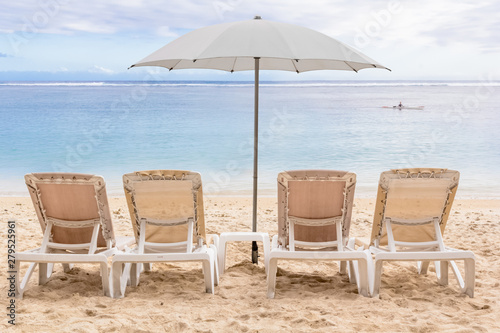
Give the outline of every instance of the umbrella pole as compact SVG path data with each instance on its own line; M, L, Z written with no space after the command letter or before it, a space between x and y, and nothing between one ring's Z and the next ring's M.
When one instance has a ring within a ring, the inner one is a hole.
M258 170L258 107L259 85L259 57L255 57L255 79L254 114L254 157L253 190L253 216L252 231L255 232L257 231L257 204ZM258 247L256 241L252 241L252 262L257 265L258 262Z

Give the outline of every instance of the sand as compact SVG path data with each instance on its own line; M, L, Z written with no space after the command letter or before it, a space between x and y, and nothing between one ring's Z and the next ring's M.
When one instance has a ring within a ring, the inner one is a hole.
M287 332L371 332L375 331L394 332L500 332L500 253L499 247L500 227L500 200L455 200L444 239L447 246L473 250L476 256L476 274L475 297L471 298L461 295L451 272L449 286L438 286L432 265L427 275L418 275L415 264L408 263L388 263L384 265L380 298L366 298L358 295L356 287L348 283L347 276L339 274L337 262L320 262L280 261L276 289L276 299L266 299L266 279L262 259L258 266L250 263L250 243L229 243L228 248L227 269L213 295L205 293L201 264L155 264L152 272L144 273L137 288L127 288L125 298L116 300L103 296L98 266L82 265L65 274L61 265L56 265L54 274L47 284L39 286L34 275L22 300L16 300L16 332ZM41 241L40 227L29 198L0 197L3 247L6 254L7 218L13 218L17 220L16 247L18 252L39 246ZM250 231L251 198L205 198L208 233L220 233L226 231ZM369 237L374 207L374 199L359 199L355 201L351 235L365 240ZM132 236L132 231L124 198L109 198L116 232L119 236ZM259 202L259 230L276 234L276 199L263 197ZM4 312L7 313L6 255L4 257L0 277ZM2 315L0 331L15 331L7 322L8 316Z

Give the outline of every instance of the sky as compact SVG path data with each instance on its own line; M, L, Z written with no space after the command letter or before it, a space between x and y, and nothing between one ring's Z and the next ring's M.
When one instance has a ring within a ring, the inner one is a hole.
M500 53L500 0L453 1L449 0L392 1L382 0L266 0L85 0L0 0L0 81L113 80L141 80L151 71L159 80L232 80L253 81L253 72L228 73L214 70L186 70L170 71L153 67L128 69L128 67L174 39L192 30L209 25L251 19L258 14L264 19L304 26L319 31L356 48L392 71L377 69L363 70L358 73L338 71L317 71L298 74L278 71L266 71L261 74L261 80L499 80L500 67L497 63Z

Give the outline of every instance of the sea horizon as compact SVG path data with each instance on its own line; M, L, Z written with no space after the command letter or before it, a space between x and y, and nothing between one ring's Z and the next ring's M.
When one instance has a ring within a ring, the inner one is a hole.
M486 78L476 80L456 79L431 79L379 80L368 79L330 80L302 79L300 80L260 80L259 85L305 85L348 86L370 86L374 85L379 86L453 86L500 86L500 80L494 80ZM169 80L121 80L117 79L101 80L41 80L0 80L0 86L54 86L58 85L65 86L88 86L125 85L129 84L134 85L188 85L195 84L208 85L212 84L229 85L234 84L239 86L244 85L249 85L254 86L254 81L237 79L231 80L179 80L175 79Z

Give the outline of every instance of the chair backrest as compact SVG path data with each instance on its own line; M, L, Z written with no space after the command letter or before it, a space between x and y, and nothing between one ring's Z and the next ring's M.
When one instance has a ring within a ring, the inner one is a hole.
M142 218L157 220L171 220L192 218L195 222L193 242L196 243L198 238L206 239L201 175L196 172L177 170L152 170L150 171L139 171L123 175L124 189L136 240L139 241L140 222ZM187 241L188 229L187 224L169 226L151 225L147 224L145 238L146 242L159 243L174 243Z
M77 244L90 243L93 230L92 226L77 228L72 227L73 222L99 219L100 227L97 244L98 247L107 247L107 241L114 243L115 239L104 179L100 176L88 174L66 173L33 173L25 175L25 180L43 232L44 232L49 218L57 219L58 223L52 227L52 243Z
M395 240L406 242L424 242L436 240L435 230L433 224L412 224L413 221L439 219L441 232L443 234L459 182L459 172L454 170L438 169L411 168L386 171L381 174L379 183L371 239L372 245L377 238L381 246L388 245L387 232L383 222L387 218L409 222L404 224L391 224Z
M348 240L356 179L356 175L352 172L329 170L296 170L283 172L278 175L278 232L280 245L286 246L289 242L288 221L290 216L308 219L322 219L343 216L342 227L343 240ZM329 242L337 240L336 226L334 225L318 226L295 225L295 240L306 242Z

